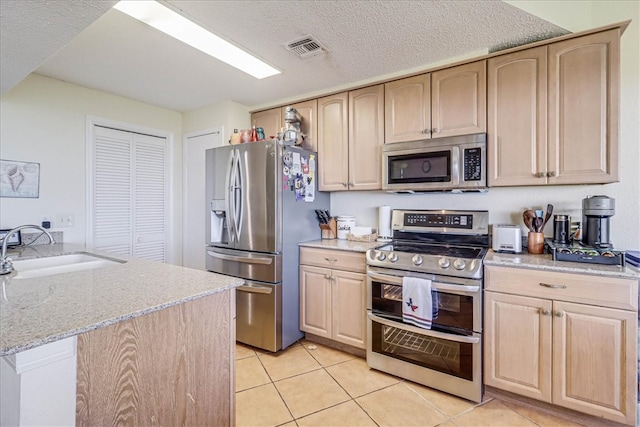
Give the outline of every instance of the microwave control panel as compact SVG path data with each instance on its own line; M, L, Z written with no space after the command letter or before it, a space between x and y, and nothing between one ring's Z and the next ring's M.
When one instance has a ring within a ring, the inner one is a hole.
M464 181L480 181L482 174L482 169L481 148L470 148L468 149L464 149L463 160L464 158Z

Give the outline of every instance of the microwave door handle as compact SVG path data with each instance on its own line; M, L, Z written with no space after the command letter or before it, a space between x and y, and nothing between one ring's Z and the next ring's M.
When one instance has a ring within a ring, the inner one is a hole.
M389 320L383 318L369 312L367 315L370 320L388 326L408 331L416 334L428 336L445 340L468 344L476 344L480 342L480 337L474 336L464 336L440 332L408 325L407 324Z
M235 174L237 186L235 188L234 197L238 196L234 201L234 224L236 237L239 242L242 229L242 221L244 210L244 192L243 171L241 157L238 149L236 150L235 169Z
M451 174L452 186L457 187L460 183L460 151L459 147L452 147L451 157L452 155L451 164Z
M447 291L454 294L469 295L475 294L480 290L480 286L448 284L432 281L431 289L438 291ZM367 276L374 280L380 281L389 284L401 286L402 284L402 277L380 274L372 272L367 272Z
M235 150L231 150L228 157L226 173L225 186L225 207L226 211L227 227L229 235L229 239L232 244L235 240L234 231L233 204L233 174L234 164Z

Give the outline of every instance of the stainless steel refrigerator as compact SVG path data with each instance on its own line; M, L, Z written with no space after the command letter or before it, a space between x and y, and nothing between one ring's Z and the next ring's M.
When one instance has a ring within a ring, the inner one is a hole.
M287 347L301 338L303 334L299 329L298 243L320 238L320 233L314 209L329 209L329 193L317 192L317 154L296 147L284 146L276 140L271 140L222 147L206 150L206 214L206 270L245 279L245 284L236 290L236 339L240 342L274 352Z

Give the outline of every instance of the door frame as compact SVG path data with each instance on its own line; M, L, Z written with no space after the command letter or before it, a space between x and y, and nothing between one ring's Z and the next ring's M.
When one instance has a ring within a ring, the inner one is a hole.
M91 148L95 137L95 126L110 128L120 131L147 135L160 138L165 138L167 142L167 151L166 164L168 192L167 209L167 227L165 231L166 253L166 263L178 265L182 257L182 247L177 255L173 252L175 237L176 214L174 184L175 178L172 166L174 162L174 134L167 131L90 115L86 115L85 155L86 169L85 181L86 185L85 204L86 227L85 232L85 245L88 249L93 247L93 241L92 232L93 226L91 201L93 197L91 178L93 174L93 152Z

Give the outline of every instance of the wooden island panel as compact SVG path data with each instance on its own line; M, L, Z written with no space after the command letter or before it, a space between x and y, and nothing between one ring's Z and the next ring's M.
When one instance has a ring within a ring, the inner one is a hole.
M234 362L235 346L235 292L227 290L86 333L78 336L77 393L76 424L80 426L111 425L233 425L235 416L234 384L235 380Z

